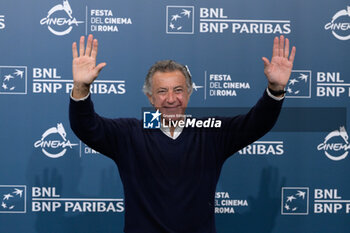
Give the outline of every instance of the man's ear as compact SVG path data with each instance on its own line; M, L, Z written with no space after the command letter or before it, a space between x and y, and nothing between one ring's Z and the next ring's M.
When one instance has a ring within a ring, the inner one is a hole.
M154 106L152 98L152 95L151 95L148 93L146 94L152 106Z

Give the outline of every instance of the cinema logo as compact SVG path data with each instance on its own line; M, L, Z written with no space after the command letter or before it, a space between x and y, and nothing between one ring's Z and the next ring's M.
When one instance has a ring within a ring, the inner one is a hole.
M324 151L325 155L331 160L335 161L339 161L345 159L348 155L350 147L349 140L348 142L349 137L345 129L343 126L338 129L340 130L335 130L329 133L325 138L323 142L318 145L317 149L320 151Z
M267 20L245 19L233 19L228 17L224 12L224 8L200 8L199 18L200 16L199 31L201 33L223 33L227 30L233 34L291 34L291 20Z
M124 211L124 199L102 198L69 198L61 197L57 192L56 187L32 187L32 212L51 212L62 211L62 210L66 213L84 213L88 212L107 213L120 213Z
M57 70L57 68L33 68L33 93L38 94L57 94L62 93L66 94L70 93L73 88L73 80L62 79ZM121 95L126 93L125 80L95 80L90 87L90 94L105 94L109 95L110 94Z
M253 143L238 151L239 155L257 155L261 156L266 155L275 155L279 156L284 154L284 145L283 141L257 141Z
M133 23L132 22L131 18L127 17L116 17L112 10L108 9L91 9L90 12L90 31L93 32L119 32L119 29L120 25L130 25Z
M84 23L84 21L80 21L76 20L76 18L72 16L72 12L73 12L69 3L68 0L63 0L63 4L58 4L53 7L49 10L47 15L46 17L41 19L40 22L41 25L47 25L49 31L55 35L60 36L66 35L70 33L72 31L73 27L73 26L77 26L82 23Z
M96 155L101 153L93 149L79 141L79 143L73 143L67 139L67 134L64 128L62 123L58 123L56 127L52 127L45 131L42 136L40 140L37 140L34 144L34 148L40 148L45 155L50 158L58 158L64 156L68 149L73 149L74 146L79 146L80 150L79 151L79 155L80 159L83 155Z
M248 207L248 201L244 199L231 199L231 198L228 192L216 192L215 195L215 206L214 210L215 214L232 214L237 213L237 209L240 208L244 207Z
M350 32L349 34L350 26L350 6L346 6L348 7L339 11L335 13L335 14L332 18L331 22L327 23L324 28L331 31L334 37L340 40L349 40L350 38Z
M282 187L281 208L281 215L309 215L310 213L317 214L350 214L350 201L342 198L338 189L323 189L317 188L312 190L308 187Z
M67 135L62 123L58 123L56 127L52 127L45 131L42 135L41 139L35 142L34 145L35 148L41 148L43 153L47 156L51 158L57 158L61 157L66 154L67 148L73 149L73 146L78 146L79 144L72 143L67 139Z

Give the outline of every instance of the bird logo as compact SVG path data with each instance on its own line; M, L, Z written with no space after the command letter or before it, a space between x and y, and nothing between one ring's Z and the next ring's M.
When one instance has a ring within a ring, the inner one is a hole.
M24 208L24 188L15 186L11 187L5 186L0 186L0 193L1 191L0 200L0 212L7 212L22 211Z
M23 68L20 68L16 69L6 69L7 72L5 74L1 79L2 81L0 87L0 92L15 92L18 86L21 86L21 83L23 86L24 76L24 70Z
M303 97L305 98L310 96L310 79L311 81L310 73L306 72L292 72L291 78L287 84L286 89L286 96L289 97L295 97L295 98L299 97L299 98Z
M193 12L194 8L191 6L185 6L181 7L175 6L167 6L167 33L182 34L192 34L193 32Z
M291 188L283 188L282 195L282 214L306 214L308 211L308 189L306 188L295 188L289 187Z

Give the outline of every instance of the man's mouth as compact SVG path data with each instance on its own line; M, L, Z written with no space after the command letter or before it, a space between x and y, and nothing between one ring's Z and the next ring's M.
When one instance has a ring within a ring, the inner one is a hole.
M176 105L172 106L162 106L165 108L177 108L182 106L180 105Z
M181 106L163 106L162 108L169 110L181 109Z

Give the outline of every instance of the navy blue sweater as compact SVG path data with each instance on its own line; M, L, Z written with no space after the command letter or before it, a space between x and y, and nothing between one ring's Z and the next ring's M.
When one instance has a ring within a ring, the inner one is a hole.
M265 92L263 96L248 114L229 118L222 118L222 128L215 130L185 128L176 140L171 139L158 129L154 130L143 129L141 120L134 119L109 119L101 117L95 113L90 97L84 101L76 102L71 99L69 113L71 126L76 135L87 145L114 160L117 164L124 189L125 205L125 224L124 231L128 233L215 233L214 202L214 196L222 165L227 158L240 149L255 141L269 131L273 126L279 114L282 102L274 100Z

